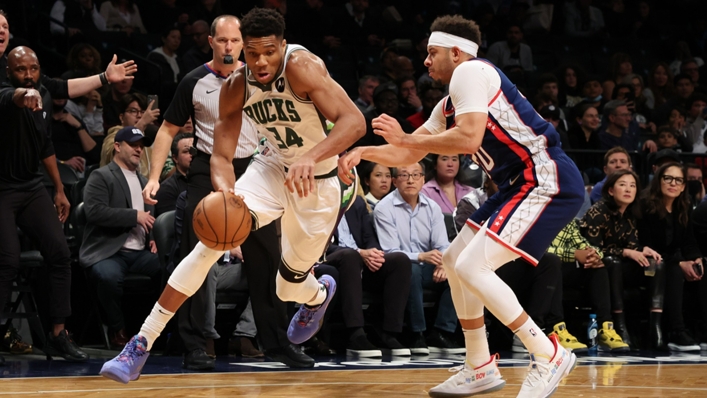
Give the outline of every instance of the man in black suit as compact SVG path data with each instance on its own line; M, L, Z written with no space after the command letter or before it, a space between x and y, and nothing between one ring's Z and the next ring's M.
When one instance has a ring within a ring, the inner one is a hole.
M127 273L137 273L149 276L158 282L161 270L155 244L149 234L154 224L154 207L143 203L142 191L147 181L138 171L140 158L146 144L151 144L151 140L139 129L132 126L122 128L115 136L113 162L91 173L85 188L84 203L87 223L79 255L81 265L89 268L89 273L96 284L99 303L105 314L105 319L111 335L111 345L122 348L128 340L125 333L123 315L121 309L122 283Z
M373 222L365 201L361 195L357 195L352 206L341 220L334 234L334 242L327 250L326 263L336 267L339 272L338 286L344 322L349 332L349 339L347 345L347 354L363 357L381 357L382 351L371 343L363 330L364 322L362 307L362 289L382 294L384 318L379 338L381 347L388 354L399 356L410 355L410 350L399 343L396 337L402 331L404 312L409 292L411 273L411 261L404 253L384 253L381 249L374 231Z

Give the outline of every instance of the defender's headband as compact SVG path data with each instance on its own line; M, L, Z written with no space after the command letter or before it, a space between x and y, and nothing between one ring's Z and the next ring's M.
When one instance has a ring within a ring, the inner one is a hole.
M475 57L476 57L479 46L470 40L462 38L458 36L438 31L436 31L431 33L428 41L428 45L446 48L458 47L462 51Z

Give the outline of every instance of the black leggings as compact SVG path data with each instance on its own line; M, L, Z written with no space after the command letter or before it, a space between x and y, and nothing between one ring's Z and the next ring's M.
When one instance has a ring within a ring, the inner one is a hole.
M599 325L612 320L611 315L610 285L609 278L609 272L607 267L595 268L584 268L583 266L577 267L576 263L563 263L562 268L562 283L559 288L558 294L560 298L557 303L553 303L553 315L563 310L562 303L563 287L576 288L589 291L591 305L597 316L597 320Z
M625 258L619 259L608 257L604 261L609 272L609 278L611 285L611 307L614 312L620 312L624 310L624 293L626 287L647 286L651 301L651 310L659 309L663 310L666 274L664 264L661 260L656 266L655 274L653 277L645 276L644 272L644 268L634 261Z
M683 293L685 281L684 274L681 268L677 262L669 262L666 267L666 282L665 311L670 327L670 331L677 332L684 330L685 326L683 316ZM707 278L703 277L700 281L689 283L698 284L701 313L703 323L707 322Z

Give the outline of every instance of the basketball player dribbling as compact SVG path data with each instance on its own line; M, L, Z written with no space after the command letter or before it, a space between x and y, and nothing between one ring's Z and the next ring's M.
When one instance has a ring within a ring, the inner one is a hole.
M254 230L282 217L282 258L276 282L277 294L281 300L303 303L291 322L287 332L290 342L301 344L316 334L336 287L333 279L326 274L318 280L309 272L323 253L338 220L351 202L356 189L355 183L343 184L337 176L337 157L366 133L364 118L342 88L329 76L322 60L300 46L287 44L283 39L285 24L283 17L273 10L254 8L241 19L241 28L246 65L233 73L222 86L219 102L219 118L215 124L213 152L210 163L213 187L220 191L232 191L241 196L251 211ZM177 266L160 298L139 332L116 358L104 364L101 375L125 383L137 379L148 356L151 346L173 314L185 300L199 288L212 265L223 253L198 243L194 250ZM239 137L244 112L267 139L266 147L253 161L243 176L236 182L231 162ZM335 124L327 136L326 119Z
M404 134L395 119L385 115L373 120L374 131L385 138L390 145L356 148L338 160L340 176L345 183L355 177L348 171L363 158L389 167L420 161L428 152L443 154L469 153L499 187L499 192L487 201L468 221L443 256L443 263L449 282L456 311L464 332L467 351L465 364L454 369L458 373L428 392L432 397L465 397L497 390L505 386L494 356L490 356L484 323L483 311L485 306L520 338L530 353L530 365L518 397L546 397L553 393L561 381L576 365L576 357L561 346L555 337L548 338L523 310L513 292L495 273L499 267L519 257L535 265L556 235L575 215L583 201L583 181L575 165L562 151L557 131L537 114L530 104L502 72L488 61L476 57L480 35L477 24L458 15L437 18L432 24L425 64L432 78L449 86L449 95L435 107L428 121L411 135Z

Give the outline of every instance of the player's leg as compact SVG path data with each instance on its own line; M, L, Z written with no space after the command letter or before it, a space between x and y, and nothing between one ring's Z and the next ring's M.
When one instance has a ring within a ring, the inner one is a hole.
M338 218L345 209L342 209L342 189L338 178L316 179L316 190L303 199L290 194L288 206L282 217L282 260L276 282L277 295L284 301L293 301L303 304L293 318L288 329L288 337L292 343L300 344L310 339L319 329L321 320L336 289L336 282L328 275L323 275L318 281L310 272L315 262L319 261L333 232Z

